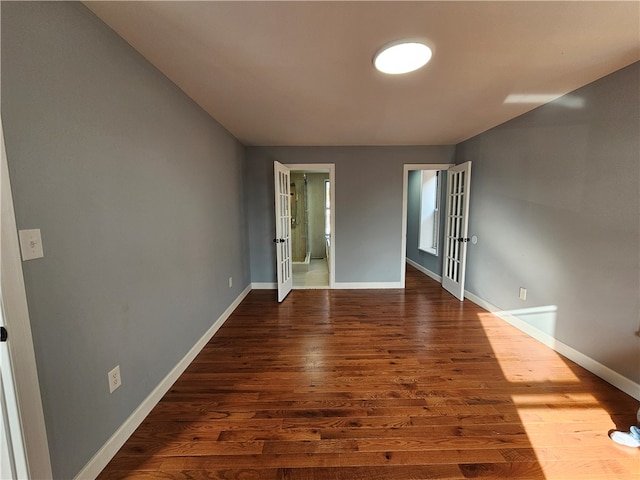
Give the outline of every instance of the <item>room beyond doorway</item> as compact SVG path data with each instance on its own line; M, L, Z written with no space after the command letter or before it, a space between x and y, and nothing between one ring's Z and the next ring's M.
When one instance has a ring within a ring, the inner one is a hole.
M333 195L335 182L333 165L286 165L290 168L291 196L291 225L293 289L322 289L333 288L334 281L333 266L333 233L335 228Z

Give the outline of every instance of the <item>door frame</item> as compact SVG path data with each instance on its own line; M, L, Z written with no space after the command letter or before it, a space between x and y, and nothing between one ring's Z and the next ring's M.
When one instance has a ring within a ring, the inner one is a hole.
M330 210L331 214L330 219L330 234L329 285L329 289L335 289L335 223L336 211L335 194L336 190L335 185L335 164L284 164L291 171L303 171L309 173L329 173L330 191ZM293 288L296 289L295 283Z
M405 288L405 280L406 270L405 266L406 262L407 232L407 219L408 197L408 183L409 171L418 170L447 170L456 165L453 163L449 163L445 164L404 164L403 168L402 221L402 236L400 257L401 259L400 265L401 273L401 288Z
M0 168L0 199L1 218L0 259L2 304L4 320L8 330L8 346L20 424L29 478L52 478L51 463L43 409L27 302L13 201L10 183L2 123L0 118L1 163Z

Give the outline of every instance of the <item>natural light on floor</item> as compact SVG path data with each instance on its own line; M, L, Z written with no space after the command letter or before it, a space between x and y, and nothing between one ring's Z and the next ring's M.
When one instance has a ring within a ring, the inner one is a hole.
M606 389L593 391L593 376L542 343L533 341L527 336L504 335L505 321L490 313L477 315L495 355L495 359L509 385L509 395L540 466L546 478L565 478L566 472L557 471L558 463L575 462L576 449L581 458L599 468L619 470L609 472L627 478L626 473L637 471L640 462L638 449L629 449L624 453L629 454L612 467L603 461L618 447L608 438L608 431L615 428L615 418L620 416L615 405L609 401ZM544 306L508 313L514 317L532 319L547 332L555 332L557 306Z

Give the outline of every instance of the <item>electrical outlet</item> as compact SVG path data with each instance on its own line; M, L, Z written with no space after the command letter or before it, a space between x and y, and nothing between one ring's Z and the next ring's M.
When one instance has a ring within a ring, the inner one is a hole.
M121 386L121 378L119 365L118 365L108 373L109 385L110 394L111 393Z
M233 284L233 278L231 277L229 277L228 284L229 282L229 287L231 288Z
M524 301L526 300L527 296L527 289L522 287L521 287L519 291L519 298Z

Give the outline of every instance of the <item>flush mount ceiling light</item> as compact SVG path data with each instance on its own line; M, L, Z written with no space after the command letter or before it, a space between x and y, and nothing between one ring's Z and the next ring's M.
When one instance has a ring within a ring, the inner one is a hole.
M381 72L389 74L402 74L414 71L422 67L430 61L432 54L432 50L425 44L417 41L405 40L385 45L379 50L374 57L373 61L375 68Z

